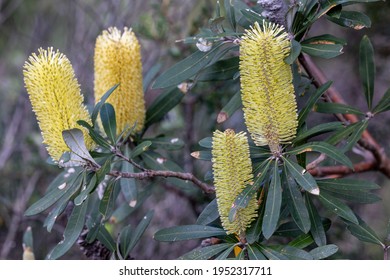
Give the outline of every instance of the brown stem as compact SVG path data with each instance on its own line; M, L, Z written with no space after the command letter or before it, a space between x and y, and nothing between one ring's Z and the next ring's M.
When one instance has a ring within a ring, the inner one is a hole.
M114 170L109 173L108 174L114 177L129 178L133 178L142 180L144 179L158 177L173 177L192 182L206 193L214 193L215 191L214 187L210 186L207 184L201 181L192 174L190 173L175 172L171 171L155 170L147 170L143 172L135 173L129 173L117 171Z
M373 155L375 161L368 160L357 164L355 169L353 170L345 166L325 167L314 167L309 170L315 174L325 174L332 175L331 171L333 170L335 175L346 175L352 173L362 172L372 170L378 170L388 177L390 178L390 160L385 153L383 148L378 143L366 129L362 134L361 138L358 142L362 147ZM308 55L303 54L298 58L301 64L307 73L312 78L314 86L319 87L328 81L323 72L319 69ZM334 87L330 87L325 94L326 99L330 102L344 104L346 103L338 91ZM358 117L356 115L348 114L336 114L337 118L344 122L355 123L359 121Z

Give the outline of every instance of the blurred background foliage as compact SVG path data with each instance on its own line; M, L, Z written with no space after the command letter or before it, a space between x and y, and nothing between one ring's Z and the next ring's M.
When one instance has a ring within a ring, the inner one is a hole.
M48 185L60 170L46 163L47 153L41 142L40 133L23 85L22 67L28 56L39 48L52 46L67 55L73 65L87 104L93 104L93 58L95 39L108 26L132 27L141 42L144 74L156 64L161 64L161 71L194 51L194 45L186 45L179 41L198 32L199 28L208 24L208 20L213 14L216 0L185 1L181 0L111 0L107 1L91 0L39 0L35 1L19 0L0 0L0 219L0 259L21 259L23 251L22 244L24 230L31 226L34 237L34 250L37 259L42 259L60 239L64 228L59 220L50 235L42 226L46 213L26 218L22 214L31 203L41 197ZM314 34L329 33L348 40L343 55L329 61L322 59L315 60L342 95L353 106L364 109L364 101L359 80L357 52L362 35L369 35L375 49L377 70L376 90L384 93L390 84L390 31L387 27L390 20L390 2L380 2L360 6L372 20L372 28L355 31L337 26L322 19L310 30ZM160 133L181 138L186 142L184 150L172 154L185 170L203 176L206 163L192 159L190 153L196 149L197 141L209 135L215 129L217 113L236 90L227 83L220 82L211 84L199 83L164 120L147 131L151 134ZM168 185L154 188L154 193L126 223L138 222L147 210L153 208L155 212L152 222L133 253L135 259L174 259L198 245L196 241L173 243L160 243L152 239L154 232L163 227L193 223L207 201L207 197L180 192ZM351 206L383 238L390 215L390 182L380 173L359 174L360 178L370 179L383 187L377 192L383 201L375 204ZM329 242L337 244L340 249L336 257L355 259L383 259L383 253L378 247L363 243L352 236L336 220L328 234ZM390 120L390 113L384 113L381 119L375 119L370 126L370 131L389 154L390 149L388 124ZM65 258L80 259L85 258L78 247L74 246L73 250L67 254ZM158 94L158 90L150 90L145 93L146 105L150 104ZM229 120L226 126L234 126L236 117ZM110 231L115 235L116 227L114 223ZM318 122L325 116L318 114Z

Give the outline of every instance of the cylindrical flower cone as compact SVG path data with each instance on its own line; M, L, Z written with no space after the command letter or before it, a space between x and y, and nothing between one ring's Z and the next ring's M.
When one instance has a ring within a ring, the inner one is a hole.
M70 62L66 56L58 51L53 51L53 48L44 49L40 48L37 54L33 53L25 63L23 72L25 85L32 105L32 108L36 115L43 138L43 143L46 144L48 152L54 161L58 162L63 153L70 150L63 140L62 131L77 128L83 131L84 139L86 146L90 151L93 147L93 142L88 133L88 130L77 124L77 120L84 120L91 124L91 118L86 108L83 104L84 99L80 92L80 87L75 76L74 71Z
M298 123L297 118L297 107L292 79L292 71L290 66L283 61L290 54L290 42L288 38L288 34L284 32L282 27L276 24L264 22L262 29L256 21L254 26L243 35L240 47L240 68L242 101L245 121L246 125L251 136L256 145L261 146L268 145L273 154L278 155L281 151L281 144L286 144L295 138Z
M124 28L123 32L114 27L104 30L101 35L97 37L95 48L94 61L94 70L95 78L94 83L95 101L98 102L103 95L114 85L119 84L119 87L112 93L107 102L112 104L116 112L117 130L118 134L127 128L131 128L136 122L136 126L133 132L140 132L143 128L145 120L145 105L143 91L141 54L139 43L135 35L130 29Z
M257 215L257 201L255 196L251 199L246 208L238 209L233 221L229 221L229 212L236 198L244 189L247 185L253 183L252 165L249 153L249 147L247 138L244 132L236 133L231 129L227 129L225 132L215 131L213 135L212 158L213 167L214 183L216 190L217 203L222 225L228 234L234 233L240 236L245 233L246 229Z

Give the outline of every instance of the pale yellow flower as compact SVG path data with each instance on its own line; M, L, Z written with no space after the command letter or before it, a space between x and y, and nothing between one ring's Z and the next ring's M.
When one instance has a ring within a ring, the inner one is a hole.
M213 135L212 154L212 165L218 208L223 227L228 234L233 233L241 236L257 215L257 201L255 196L251 199L247 207L238 209L233 221L229 222L229 212L236 198L244 189L247 185L253 183L252 165L249 153L249 147L247 138L244 132L236 133L231 129L227 129L225 132L215 131Z
M283 60L290 54L290 44L287 33L282 30L284 29L276 24L264 22L262 29L256 21L254 26L243 35L240 47L240 69L242 101L245 121L249 132L256 145L261 146L268 145L274 154L280 154L281 149L280 145L289 143L295 138L298 123L297 118L297 107L292 79L292 73L290 65L286 64Z
M34 53L31 55L24 65L24 81L32 106L32 108L36 115L43 138L43 143L46 144L48 152L54 161L58 161L63 153L70 150L63 140L62 131L77 128L83 130L84 140L87 148L92 150L93 142L86 129L77 124L77 120L84 120L91 124L91 119L87 109L83 104L83 97L80 93L80 87L75 76L71 63L66 56L58 51L53 51L53 48L44 49L40 48L38 54Z
M143 128L145 120L145 105L143 92L142 75L142 66L140 48L139 42L131 29L124 28L123 33L115 27L112 27L107 30L104 30L101 35L97 37L95 48L94 60L95 82L94 80L95 101L98 102L104 93L116 84L120 85L112 94L107 101L113 105L116 113L117 129L118 135L126 128L132 127L136 123L137 125L133 132L140 132Z

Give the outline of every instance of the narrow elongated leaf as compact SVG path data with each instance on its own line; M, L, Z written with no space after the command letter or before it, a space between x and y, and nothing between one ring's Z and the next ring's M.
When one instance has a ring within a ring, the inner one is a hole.
M223 244L218 244L201 248L198 248L193 250L177 259L182 260L207 260L232 246L230 243L221 243Z
M84 203L78 206L75 206L69 218L69 220L64 232L62 241L58 243L47 257L47 259L57 259L65 254L77 240L84 226L85 216L86 218L86 213L88 205L88 199Z
M207 148L211 149L212 147L212 137L207 137L199 141L199 145L205 148Z
M118 238L119 240L120 250L121 256L125 259L127 258L129 250L128 249L131 242L133 231L132 227L129 223L129 225L125 226L121 231Z
M363 84L364 92L366 99L369 110L372 108L372 101L374 93L375 70L374 51L373 47L368 37L364 36L360 42L359 55L359 67L360 77Z
M116 84L106 92L96 104L91 115L92 121L93 126L95 127L97 118L99 114L101 108L106 101L109 97L115 90L119 85L120 84Z
M196 151L191 153L191 156L197 159L207 161L211 161L212 159L212 157L211 150L203 150L199 151Z
M136 146L131 153L131 158L133 159L135 158L144 152L148 150L149 150L149 148L152 144L152 142L148 140L146 140Z
M265 210L263 218L262 231L265 238L268 239L270 238L276 229L279 220L281 204L282 200L282 191L281 182L277 160L275 164L271 181L268 191L267 196Z
M130 207L135 207L137 203L138 192L136 182L134 178L120 178L119 181L121 191ZM121 171L125 173L133 173L134 171L133 165L126 161L122 161ZM126 153L125 151L125 155L129 153L128 152Z
M381 198L375 194L364 191L355 190L351 191L345 190L339 190L325 187L321 187L321 190L325 191L325 192L334 197L345 200L357 203L373 203L377 202L381 200Z
M340 217L341 217L355 224L358 224L358 220L353 212L350 208L350 207L345 204L340 200L326 193L320 192L322 193L318 196L321 202L326 208L334 213Z
M256 22L262 23L265 18L251 9L242 9L240 11L244 17L248 20L250 24L254 24Z
M126 251L125 251L127 256L130 252L135 246L143 234L153 218L154 212L153 210L149 210L135 229L132 235L131 242L130 242Z
M373 113L376 114L386 111L388 111L390 108L390 89L388 89L373 110Z
M346 143L342 149L342 150L344 153L348 151L354 147L357 142L361 139L362 134L366 129L368 125L368 121L369 120L365 119L358 123L357 122L356 130L354 130L350 136L346 139Z
M73 153L82 159L90 162L98 166L98 165L89 153L88 149L87 149L84 141L84 137L82 132L80 129L74 128L75 129L65 130L62 133L63 138L66 144Z
M353 114L363 116L366 114L351 106L343 104L337 103L317 103L314 107L314 111L319 113L338 114Z
M230 25L232 30L235 31L236 29L236 23L234 5L234 1L230 0L226 0L225 2L224 0L224 5L226 17Z
M230 58L223 60L221 60L217 62L212 65L207 67L199 73L199 74L196 78L197 81L205 82L208 81L214 81L229 80L233 79L234 75L239 71L239 57L237 56L235 57Z
M149 147L152 149L156 149L160 148L166 150L176 150L181 149L184 145L184 141L176 137L156 137L158 138L143 139L146 141L151 141L152 145Z
M326 142L332 145L336 145L337 144L343 140L351 136L356 130L360 130L361 122L357 122L359 123L354 123L348 126L343 129L338 130L331 136L326 140Z
M257 245L258 244L250 245L252 244L248 244L247 248L249 260L266 260L266 258L263 253L262 253Z
M226 260L231 253L237 245L235 244L233 244L225 250L214 259L216 260Z
M299 134L293 141L293 143L298 143L303 140L304 140L329 132L344 128L344 127L343 123L339 122L329 122L331 123L326 123L320 124L312 128L311 128L304 132L300 133Z
M263 254L270 260L287 260L288 258L282 254L275 250L269 247L264 246L259 244L260 245L258 245L261 252Z
M158 63L159 64L156 64L151 67L143 78L143 91L146 92L149 87L150 86L152 81L158 73L160 71L162 64Z
M94 129L90 124L83 120L81 120L77 121L78 124L88 129L89 131L89 135L90 135L94 142L103 147L109 149L111 149L111 145L96 131Z
M101 108L100 111L100 115L102 122L103 127L106 134L113 144L116 142L116 119L114 107L109 103L104 103Z
M347 228L351 233L353 235L362 241L380 245L384 248L385 246L382 241L372 229L358 216L357 215L358 223L359 224L351 223L349 220L345 221L347 225Z
M309 195L305 193L305 199L308 211L311 224L310 232L315 242L318 246L323 246L327 244L327 239L324 227L320 216Z
M183 97L184 97L184 93L176 87L172 89L172 88L166 90L159 94L159 95L152 103L148 108L146 112L145 126L147 127L156 122L160 120L172 109L178 104L179 104Z
M352 163L347 156L346 156L337 148L325 142L312 142L300 146L288 152L290 154L300 154L306 152L318 152L326 154L329 157L349 167L349 168L353 168L353 164Z
M319 186L329 188L327 189L332 189L346 191L359 191L357 190L364 191L378 189L380 189L380 186L375 183L371 181L360 180L347 178L339 178L335 179L322 179L318 181Z
M341 26L346 27L352 28L356 30L359 30L363 28L370 28L371 26L371 21L369 17L363 13L362 12L354 11L341 11L341 12L338 18L334 17L328 17L328 21L329 20Z
M291 47L290 54L284 59L285 63L289 64L289 65L293 64L300 54L302 48L300 43L295 40L292 40L291 43Z
M323 35L311 37L307 39L306 39L301 43L312 44L335 44L346 45L347 43L347 41L345 39L333 36L334 35L327 34L323 34Z
M218 228L209 226L197 225L189 225L185 226L179 226L163 229L155 233L154 238L155 239L162 242L171 242L178 241L195 239L204 238L215 236L225 236L226 234L225 230Z
M302 249L307 247L314 243L314 241L313 237L309 234L302 234L287 244L290 246L296 248Z
M284 255L289 259L294 260L312 260L313 258L313 256L309 253L299 248L298 248L291 246L284 246L284 247L280 249L280 253Z
M114 240L106 228L106 227L101 225L99 228L98 234L97 235L97 239L108 249L112 252L116 249L116 245Z
M310 55L327 59L333 58L337 56L342 54L343 46L344 45L336 44L301 44L302 48L302 52L304 52Z
M189 56L183 60L179 62L167 70L158 77L154 83L152 87L155 88L166 88L171 86L175 86L186 80L191 78L215 59L223 55L225 51L232 47L231 45L223 44L219 44L215 46L208 52L203 52L199 50Z
M328 82L324 84L316 90L314 94L311 95L305 106L300 112L298 118L298 122L300 127L305 121L309 113L317 102L323 93L331 86L332 82L330 81L328 81Z
M308 211L306 207L300 191L299 190L294 179L290 176L287 175L287 171L285 168L282 177L284 192L286 194L287 202L288 207L292 217L295 222L302 231L302 232L306 233L310 230L311 224L309 217Z
M283 157L284 163L287 168L289 172L294 178L298 184L300 186L304 189L310 193L314 195L319 195L320 191L315 180L309 172L298 164Z
M338 251L338 247L337 246L333 244L328 244L330 245L326 245L315 248L310 251L311 256L312 254L313 259L318 260L327 258L334 254Z
M119 190L119 185L116 180L110 180L107 185L106 190L105 188L104 194L99 206L99 212L103 215L103 219L108 219L111 215L114 209L115 202L118 196L120 189Z
M217 117L217 122L220 123L224 122L225 121L230 117L242 106L241 95L240 91L239 91L235 93L228 103L224 106L220 112Z
M196 224L201 225L206 225L214 221L218 218L219 218L219 214L218 210L217 199L213 199L204 209L198 217Z
M75 205L79 205L85 201L85 200L88 196L96 187L97 177L96 175L92 175L88 181L87 179L84 183L80 193L74 200Z

